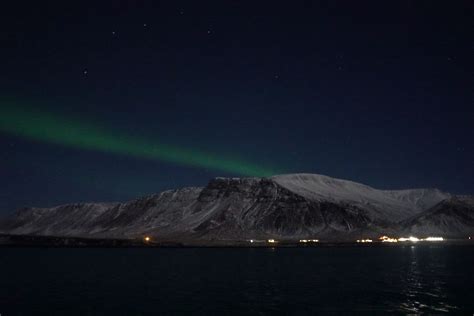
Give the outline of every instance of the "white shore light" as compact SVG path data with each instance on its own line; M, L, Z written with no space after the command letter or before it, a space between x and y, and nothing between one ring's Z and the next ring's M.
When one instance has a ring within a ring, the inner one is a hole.
M442 241L444 240L443 237L428 237L423 240L427 241Z
M398 238L398 241L404 242L405 241L416 242L420 241L420 239L416 237L411 236L407 238L405 237Z
M411 236L409 237L404 237L398 238L398 241L403 242L408 241L412 242L425 241L444 241L444 238L442 237L430 237L432 236L425 238L421 239L416 237Z
M371 243L374 241L370 239L363 239L361 240L357 240L358 243Z
M268 239L268 243L275 243L277 242L273 239Z

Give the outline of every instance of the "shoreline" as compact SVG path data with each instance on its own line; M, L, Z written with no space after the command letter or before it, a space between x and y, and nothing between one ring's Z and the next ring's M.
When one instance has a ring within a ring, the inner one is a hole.
M260 241L251 243L247 240L236 240L232 241L220 240L184 240L180 241L160 240L151 240L145 241L142 239L97 238L75 237L42 236L28 235L16 235L0 234L0 248L91 248L305 248L328 247L390 247L419 245L424 246L463 245L470 245L474 246L474 240L466 239L448 239L441 241L423 241L413 242L407 241L403 242L391 243L376 241L368 243L359 243L361 242L343 240L339 241L331 240L308 243L302 243L297 240L284 240L273 243L265 241Z

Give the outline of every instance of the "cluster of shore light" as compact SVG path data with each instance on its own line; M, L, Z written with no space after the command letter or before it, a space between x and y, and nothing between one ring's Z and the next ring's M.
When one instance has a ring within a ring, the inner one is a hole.
M360 239L362 240L357 240L358 243L371 243L374 241L370 239Z
M408 242L428 241L444 241L444 237L435 237L419 238L411 236L409 237L392 238L387 236L381 236L378 241L385 242L394 243L401 242L405 242L410 241ZM356 241L359 243L370 243L374 241L370 239L369 239L361 239Z
M249 239L251 240L247 240L251 243L257 243L266 242L264 241L266 240L259 240ZM279 242L274 239L269 239L267 240L266 241L267 243L276 243Z
M301 243L317 243L320 241L317 239L302 239L298 241Z
M430 241L428 242L439 241L444 241L444 237L435 237L419 238L411 236L409 237L392 238L387 236L381 236L379 239L380 242L387 242L391 243L404 242L410 241L408 242ZM320 241L317 239L300 239L299 242L302 243L317 243ZM355 241L358 243L371 243L374 241L371 239L359 239ZM273 244L279 242L274 239L268 239L266 242ZM151 242L151 237L145 235L144 242ZM261 240L256 240L250 239L249 241L250 243L259 242L265 242L266 241ZM471 239L471 237L468 238Z
M302 239L298 241L301 243L317 243L320 241L317 239ZM247 240L251 243L266 242L263 240L259 240L249 239L251 240ZM278 243L278 241L274 239L269 239L265 241L272 244L274 243Z

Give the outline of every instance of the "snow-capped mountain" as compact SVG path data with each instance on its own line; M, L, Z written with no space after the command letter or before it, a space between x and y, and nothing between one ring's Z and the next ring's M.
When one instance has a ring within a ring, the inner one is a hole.
M453 236L467 236L472 235L474 224L474 198L467 196L456 196L441 202L434 206L402 222L408 234L413 234L424 235L431 234Z
M429 208L450 197L450 194L442 192L436 189L428 189L394 190L390 191L378 190L362 184L350 181L332 178L327 176L311 174L292 174L272 177L275 182L295 193L312 200L316 200L333 201L337 203L346 203L367 209L373 209L373 216L381 220L397 221Z
M380 234L412 231L425 234L446 232L452 235L462 235L474 232L474 203L466 197L462 199L435 189L393 190L378 190L362 184L313 174L292 174L263 178L215 178L204 188L193 187L167 191L124 203L78 203L49 208L24 208L0 225L2 233L61 236L130 238L152 234L156 239L172 241L193 240L240 240L266 238L292 239L307 238L318 238L330 240L352 240L356 236L376 236Z

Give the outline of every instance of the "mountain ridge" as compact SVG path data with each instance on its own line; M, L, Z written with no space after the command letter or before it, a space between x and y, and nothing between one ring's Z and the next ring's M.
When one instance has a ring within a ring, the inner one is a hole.
M135 238L147 234L159 239L174 240L190 239L201 240L242 240L262 238L322 238L338 240L352 239L356 236L375 236L386 233L416 232L426 234L433 232L451 234L469 234L474 231L474 224L471 220L474 204L456 204L456 196L436 189L379 190L356 182L312 174L290 174L263 178L214 178L204 187L190 187L165 191L122 203L83 203L67 204L51 208L23 208L0 225L0 232L12 234L73 236L78 237ZM432 210L437 207L447 211L442 222L436 220L437 212Z

